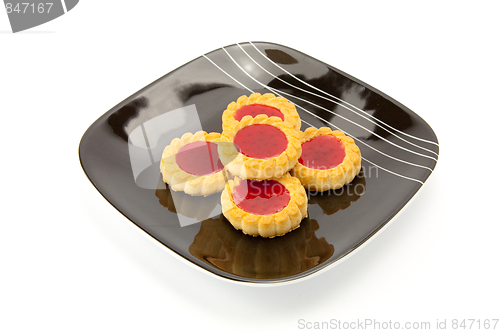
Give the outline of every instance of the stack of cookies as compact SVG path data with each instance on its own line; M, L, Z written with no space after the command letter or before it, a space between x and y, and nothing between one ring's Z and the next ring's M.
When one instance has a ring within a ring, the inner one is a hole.
M250 235L270 238L283 235L299 227L302 220L307 217L308 200L305 188L311 191L323 191L339 188L353 180L361 169L361 154L353 139L340 132L324 127L319 129L309 128L301 132L301 121L294 105L283 98L268 94L254 93L248 97L242 96L229 104L222 117L223 134L205 132L187 133L179 139L175 139L164 150L161 163L161 169L164 181L175 191L183 191L191 195L208 195L222 191L221 200L223 214L234 227Z

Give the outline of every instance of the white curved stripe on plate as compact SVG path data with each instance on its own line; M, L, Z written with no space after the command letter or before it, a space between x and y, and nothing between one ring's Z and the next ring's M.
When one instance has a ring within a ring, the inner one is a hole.
M210 62L225 74L236 82L242 86L253 93L255 92L253 91L244 85L229 74L225 71L209 58L204 54L203 57L210 61Z
M274 90L302 101L333 114L357 126L371 134L388 143L396 147L416 155L431 159L437 162L437 159L433 157L413 151L407 148L398 145L386 139L370 130L359 124L341 115L333 113L333 111L318 105L307 100L285 92L279 90L268 86L262 83L253 77L241 67L229 53L225 48L222 48L225 52L236 65L248 76L253 80L265 88Z
M376 164L370 161L364 157L362 159L378 168L394 175L396 175L402 178L414 181L419 183L423 185L425 183L421 181L413 178L402 175L399 174L392 171L379 166Z
M414 136L399 130L387 124L382 121L371 115L365 111L341 99L322 90L295 76L280 66L270 59L251 42L248 43L253 46L259 53L277 67L286 73L300 82L318 91L327 95L348 105L370 117L374 118L382 124L397 132L413 139L428 143L433 144L439 147L439 144L436 142L421 138ZM350 111L354 112L353 110Z
M302 99L290 94L282 92L274 88L272 88L260 82L244 70L224 48L222 48L230 58L239 68L242 71L253 80L265 88L269 90L278 95L280 95L277 92L288 95L323 109L325 109L319 106L306 100ZM423 168L432 171L432 169L428 167L403 160L382 152L378 150L364 142L358 139L358 143L359 141L368 147L380 153L397 161L411 165L417 167ZM308 113L326 122L330 125L342 131L348 135L356 139L356 138L340 128L306 109L299 105L292 103L296 106L302 109ZM434 158L414 152L403 147L400 147L401 149L409 151L417 155L420 155L435 160ZM389 141L388 142L395 146L399 147L399 146ZM372 133L376 135L373 131Z
M363 157L363 159L375 166L387 172L400 177L404 179L415 181L419 183L423 184L423 182L397 173L379 166ZM209 58L205 55L202 56L208 60L215 66L229 77L246 89L253 93L255 91L253 91L237 80L230 75L225 71ZM311 114L314 116L328 123L329 122L325 120L318 116L314 114ZM300 120L303 122L313 127L316 127L304 120ZM374 148L368 145L366 146L368 146L373 149L375 149ZM332 124L332 126L333 126L337 128L336 126ZM363 143L365 142L359 141Z
M431 168L417 164L404 160L397 158L377 149L369 145L363 141L358 139L351 135L347 132L330 122L318 116L299 105L293 104L305 111L319 119L325 122L332 127L333 127L343 132L347 135L351 137L361 143L370 148L376 152L384 156L388 157L397 161L403 163L417 167L427 169L432 172L433 171ZM268 88L270 91L280 96L275 90L274 88Z
M409 144L418 148L429 152L437 156L437 153L427 148L419 146L419 145L405 139L392 132L386 128L380 125L379 123L384 123L372 115L369 115L378 121L375 121L364 115L354 111L345 105L341 103L324 96L315 93L302 88L296 86L284 80L273 74L266 69L248 54L240 44L236 43L243 52L257 65L268 74L280 81L290 86L295 89L302 91L331 102L344 108L363 118L377 126L388 132L395 137ZM336 99L351 106L353 106L344 101L339 98ZM329 112L335 115L339 115L332 111L331 111Z

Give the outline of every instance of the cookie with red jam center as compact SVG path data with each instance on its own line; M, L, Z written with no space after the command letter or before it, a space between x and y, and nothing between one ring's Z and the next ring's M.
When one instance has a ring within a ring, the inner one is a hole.
M290 193L285 186L275 180L265 180L261 181L255 180L242 180L239 185L234 188L232 193L234 202L238 207L249 213L259 215L268 215L280 212L287 206L290 200Z
M229 128L234 128L245 117L255 118L258 115L265 115L270 118L273 117L279 118L281 122L286 122L294 129L299 131L301 126L301 121L294 104L290 103L284 97L277 97L271 93L267 93L262 95L259 93L254 93L249 96L244 95L239 97L236 102L231 102L223 113L222 119L223 123L223 131Z
M219 158L218 149L221 139L221 134L217 133L207 133L203 131L199 131L194 134L190 133L186 133L180 138L173 139L170 144L164 149L160 165L160 169L162 173L164 182L170 185L171 189L175 191L182 191L190 195L197 196L208 196L216 192L220 192L224 189L225 181L224 166Z
M337 167L338 165L342 163L345 157L345 148L340 139L334 136L328 135L320 135L310 140L303 143L302 146L302 155L298 162L301 164L310 168L319 169L329 169Z
M244 179L251 179L262 180L281 177L291 169L297 162L301 155L300 134L287 123L280 120L276 117L267 117L267 115L260 114L253 118L244 116L235 128L226 128L222 134L222 140L226 142L219 145L219 155L222 162L230 173Z
M222 211L227 220L237 229L242 231L246 234L271 238L277 236L281 236L298 227L303 218L307 217L307 196L304 188L298 179L287 173L283 177L264 180L253 180L237 178L228 182L221 196Z
M218 148L217 144L211 142L200 141L189 143L179 149L176 155L176 161L180 169L190 174L197 176L207 176L221 171L224 167L219 158L217 150Z
M348 137L342 131L334 131L327 127L323 127L318 129L311 127L304 131L301 139L302 149L302 154L297 163L291 171L292 175L298 178L307 189L323 192L332 189L338 189L346 184L350 183L361 170L361 154L359 149L352 138Z
M288 144L288 140L286 136L279 128L266 124L255 124L243 128L237 132L233 140L234 143L241 153L250 158L262 159L266 159L278 156L286 150Z

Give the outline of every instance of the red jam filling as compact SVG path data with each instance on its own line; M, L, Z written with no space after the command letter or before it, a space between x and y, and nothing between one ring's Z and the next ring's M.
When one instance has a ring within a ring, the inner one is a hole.
M187 144L180 149L176 155L176 162L181 169L186 172L198 176L202 176L212 174L220 171L224 167L219 158L217 150L217 144L210 142L195 142Z
M233 189L233 200L238 207L249 213L260 215L270 215L281 211L288 205L290 198L289 192L284 185L274 180L266 180L262 181L254 180L243 180L238 186Z
M320 135L302 144L302 154L298 162L309 168L318 169L328 169L333 168L342 163L345 157L345 148L341 141L334 136L326 135Z
M264 114L270 117L275 116L281 118L282 121L284 121L284 116L282 112L278 109L270 106L257 104L253 104L251 105L247 105L242 107L235 112L234 118L239 122L244 116L249 115L254 118L260 114Z
M241 153L248 157L259 159L265 159L275 157L281 154L287 147L288 141L284 133L279 129L267 124L255 124L241 129L235 136L234 143Z

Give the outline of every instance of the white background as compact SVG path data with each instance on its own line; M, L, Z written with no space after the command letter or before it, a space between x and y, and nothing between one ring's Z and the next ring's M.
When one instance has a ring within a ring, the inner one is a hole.
M157 332L201 331L220 332L301 332L299 322L366 319L403 322L447 320L449 330L453 319L485 319L500 318L498 186L499 58L498 2L425 1L403 2L289 1L216 2L84 0L65 16L25 32L12 35L6 13L0 10L0 109L2 113L1 148L1 169L2 217L0 227L0 332ZM278 287L258 288L230 283L192 268L151 241L100 196L85 176L78 159L78 144L87 127L107 110L147 84L200 55L226 45L250 40L273 42L295 48L336 67L385 92L423 117L434 129L441 145L438 166L416 198L383 233L346 261L320 275L298 283Z

